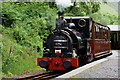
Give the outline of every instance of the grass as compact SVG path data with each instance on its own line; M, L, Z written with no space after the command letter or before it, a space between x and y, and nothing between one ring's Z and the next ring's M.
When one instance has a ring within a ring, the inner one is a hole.
M118 16L118 12L113 8L106 4L102 4L100 5L101 7L100 12L104 13L105 14L109 13L109 14L113 15Z
M111 8L113 7L106 4L102 4L99 6L101 6L100 10L96 13L90 15L93 19L94 20L97 22L102 23L100 24L112 25L110 24L114 25L118 24L118 15L117 11L113 8ZM102 18L101 19L101 17L102 17Z
M2 38L2 42L4 46L2 48L2 56L3 64L2 66L2 61L0 60L1 61L0 64L0 68L2 68L2 70L0 73L0 77L2 77L2 73L3 71L3 77L6 78L11 77L9 76L19 75L23 73L31 71L40 69L39 65L38 67L37 64L37 57L40 57L40 53L38 53L35 49L34 51L30 51L30 47L23 46L19 44L13 39L12 38L11 36L7 36L9 35L5 33L3 33L4 36ZM12 48L12 52L10 52L10 48Z
M0 80L2 77L2 55L0 53Z
M2 56L1 52L2 42L1 44L2 38L2 34L0 34L0 80L2 77Z

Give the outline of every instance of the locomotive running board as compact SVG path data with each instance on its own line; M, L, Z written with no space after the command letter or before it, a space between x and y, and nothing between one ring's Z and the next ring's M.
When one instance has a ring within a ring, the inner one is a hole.
M104 56L111 55L112 53L113 52L105 51L103 52L97 53L95 54L95 58L98 58Z

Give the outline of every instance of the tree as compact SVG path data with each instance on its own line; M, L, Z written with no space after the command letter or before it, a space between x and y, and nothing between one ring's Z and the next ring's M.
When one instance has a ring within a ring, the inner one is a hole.
M71 14L75 16L85 16L99 11L100 7L100 3L98 2L80 2L78 3L74 3L74 6L72 6L65 10L65 13L68 13L65 15L69 16L69 14Z

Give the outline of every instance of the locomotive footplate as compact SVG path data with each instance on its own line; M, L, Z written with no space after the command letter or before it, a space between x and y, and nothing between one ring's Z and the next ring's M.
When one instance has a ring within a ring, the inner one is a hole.
M79 62L78 58L37 58L37 65L43 68L45 68L49 70L65 70L69 68L78 67L79 66Z

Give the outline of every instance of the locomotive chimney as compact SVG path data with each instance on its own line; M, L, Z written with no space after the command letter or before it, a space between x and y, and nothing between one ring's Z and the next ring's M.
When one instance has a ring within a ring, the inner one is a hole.
M56 20L56 29L59 31L67 27L67 22L64 18L64 12L60 12L60 11L56 14L58 14L58 18Z
M60 12L60 11L56 14L58 14L58 18L56 20L56 27L59 32L63 27L64 23L64 22L63 18L64 20L64 12Z
M61 19L65 18L64 17L64 12L60 12L60 11L56 14L58 14L58 18Z

